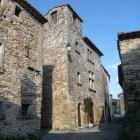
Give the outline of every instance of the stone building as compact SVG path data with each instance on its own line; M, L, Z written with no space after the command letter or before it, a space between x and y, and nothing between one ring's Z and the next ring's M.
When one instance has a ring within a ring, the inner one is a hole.
M126 112L130 112L136 109L136 107L139 103L140 83L140 46L140 31L133 31L135 32L119 33L118 36L118 46L121 62L121 66L120 64L118 68L119 72L119 82L121 86L123 89Z
M112 103L113 115L118 114L120 114L120 104L119 99L112 99Z
M124 97L123 93L122 93L118 95L119 99L120 109L120 114L122 117L125 116L125 108L124 101Z
M72 8L70 5L64 5L53 8L44 16L43 16L25 0L0 0L0 132L3 133L25 135L41 128L66 129L74 129L82 126L86 126L90 123L94 123L98 124L102 121L108 120L109 113L108 100L109 94L108 87L109 75L105 69L101 64L101 60L102 52L86 37L82 37L82 20Z

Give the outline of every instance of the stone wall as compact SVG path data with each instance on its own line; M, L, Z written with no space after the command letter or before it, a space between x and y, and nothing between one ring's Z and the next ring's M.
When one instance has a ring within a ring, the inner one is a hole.
M118 96L119 98L120 109L120 113L122 117L125 115L125 111L124 98L123 94L119 94Z
M18 134L22 135L30 133L36 129L44 128L65 129L74 129L79 127L77 126L86 126L90 123L95 123L99 124L105 117L105 95L108 91L107 84L107 76L102 67L100 59L101 55L98 50L85 41L82 36L82 21L73 9L68 5L59 6L52 9L45 17L49 21L42 25L38 20L17 3L13 1L6 1L2 0L0 7L0 75L0 109L2 113L0 113L0 132L8 134ZM90 100L90 115L85 110L86 100Z
M121 65L123 76L123 81L122 86L125 98L126 105L126 109L132 110L134 109L136 104L135 105L135 101L136 97L137 99L139 98L140 86L140 75L139 77L140 69L140 61L139 57L140 49L140 38L134 37L133 36L131 40L131 38L122 40L119 41L119 49L121 61Z
M45 90L46 87L50 89L47 91L43 90L43 93L47 100L46 101L46 106L50 106L46 108L46 111L49 116L49 118L53 118L50 121L47 116L44 118L44 122L48 122L45 127L51 127L56 129L58 128L60 129L69 128L71 124L71 111L69 99L68 88L68 71L67 64L68 66L67 45L67 22L65 12L66 14L66 8L64 7L59 7L57 10L57 20L58 21L54 22L50 14L57 9L54 8L52 11L50 11L46 17L48 20L48 24L47 22L45 26L44 24L45 32L45 39L43 51L43 58L44 56L43 65L44 69L42 70L47 74L45 75L50 75L51 84L49 88L47 83L42 85L46 86L44 88ZM47 72L48 67L52 67L51 71Z
M19 134L23 135L27 133L31 133L35 129L40 129L40 120L41 116L40 112L41 108L42 90L42 53L43 33L43 29L41 24L24 9L17 3L13 1L6 1L2 0L2 2L0 5L0 43L3 44L4 49L3 51L4 55L3 56L0 54L3 58L0 76L0 103L4 103L5 111L5 116L0 122L0 132L8 134ZM17 17L15 14L16 6L20 7L22 11L21 11ZM26 105L28 105L28 109L26 113L28 114L23 116L22 112Z
M48 101L50 108L45 110L51 112L50 116L52 116L52 120L48 120L46 115L46 122L49 122L49 127L62 129L66 128L73 129L78 127L79 121L79 113L80 115L80 126L88 125L91 119L92 123L100 123L104 117L105 95L106 85L104 85L103 72L101 64L100 55L90 46L84 41L81 33L82 23L78 17L73 19L73 14L74 14L68 6L64 5L65 6L60 6L53 9L49 11L49 12L46 16L48 23L44 25L46 34L45 33L44 54L44 61L43 65L47 68L51 67L53 68L49 74L46 70L46 75L48 74L52 75L49 80L52 82L52 86L49 88L46 82L46 87L48 87L49 91L44 90L44 94L46 98L46 107ZM84 110L84 100L91 97L92 101L92 108L93 116L89 119L87 115ZM94 88L89 88L89 72L93 73ZM93 62L88 61L88 49L93 52L91 57ZM53 17L54 17L53 13L57 14L57 20L54 21ZM80 78L78 81L78 76ZM78 112L78 107L80 109Z

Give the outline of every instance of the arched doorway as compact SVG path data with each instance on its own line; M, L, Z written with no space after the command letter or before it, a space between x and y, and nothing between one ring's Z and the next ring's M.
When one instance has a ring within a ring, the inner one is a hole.
M79 128L81 125L81 121L82 113L81 115L82 111L82 106L80 102L78 105L78 109L77 107L78 111L78 124Z

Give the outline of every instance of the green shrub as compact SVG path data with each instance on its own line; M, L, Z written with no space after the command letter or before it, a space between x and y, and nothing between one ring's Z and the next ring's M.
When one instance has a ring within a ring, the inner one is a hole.
M133 140L134 134L135 136L135 132L137 125L138 123L139 125L139 120L136 116L135 114L130 114L128 115L127 116L125 122L124 121L123 125L119 131L119 140Z

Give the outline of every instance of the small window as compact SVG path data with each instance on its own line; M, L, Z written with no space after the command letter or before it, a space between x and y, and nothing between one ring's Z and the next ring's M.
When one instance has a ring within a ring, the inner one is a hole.
M30 58L31 52L31 48L27 46L25 46L25 56L28 58Z
M5 113L4 102L0 101L0 120L4 120L6 116L5 117Z
M94 73L90 71L89 72L89 89L94 90Z
M28 115L28 110L30 105L28 104L22 104L22 110L21 115Z
M73 23L76 24L77 18L75 14L73 14Z
M138 71L137 74L137 79L140 80L140 71Z
M76 46L75 50L79 55L80 53L80 47L78 42L75 42L75 46Z
M0 72L3 73L4 69L4 44L0 43Z
M77 76L78 84L81 84L81 76L79 72L77 72Z
M87 49L87 60L90 60L90 51L91 50Z
M18 18L19 17L21 12L22 12L22 9L20 7L16 6L15 10L15 14Z
M55 11L51 13L51 16L54 23L58 22L57 21L57 11Z

